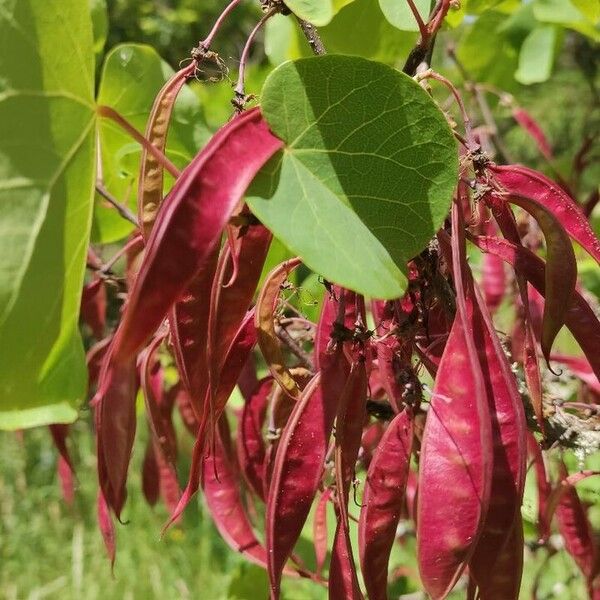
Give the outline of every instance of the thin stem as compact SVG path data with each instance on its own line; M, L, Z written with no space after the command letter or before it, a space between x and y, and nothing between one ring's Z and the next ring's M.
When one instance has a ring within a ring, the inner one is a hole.
M403 68L403 72L411 76L414 76L419 66L422 62L430 60L430 56L437 33L443 22L443 20L449 10L451 0L438 0L430 14L429 19L424 31L422 31L419 39L415 47L411 50Z
M106 273L110 272L115 263L123 256L135 248L140 247L140 250L144 245L144 241L140 233L131 239L122 247L103 265L98 270L102 272Z
M309 45L315 55L322 55L326 54L326 50L321 38L315 26L296 16L297 22L298 22L303 33L306 38Z
M244 46L240 60L240 64L237 83L234 89L236 97L234 104L239 112L243 107L243 104L246 98L244 82L245 80L245 72L251 47L257 34L269 18L270 18L279 11L278 7L273 7L262 17L251 32Z
M116 209L120 216L133 224L137 228L139 228L139 224L134 214L124 205L117 200L106 188L102 182L98 180L95 186L96 191Z
M452 93L458 105L464 124L466 137L468 141L472 136L472 130L470 117L466 111L461 95L455 86L446 78L440 74L430 69L416 76L418 80L427 79L433 79L445 85Z
M226 19L230 12L239 4L241 0L232 0L223 11L217 19L214 24L211 30L205 39L199 43L199 48L205 51L209 49L215 37L223 23Z
M414 3L414 0L407 0L407 2L419 28L420 33L422 39L426 39L429 34L427 27L422 18L417 8Z
M512 163L510 155L503 141L499 135L497 125L484 94L482 92L482 87L474 83L468 72L456 54L454 47L450 46L447 50L448 55L452 60L458 69L465 82L466 89L471 92L478 106L485 124L489 130L491 139L496 149L501 160L506 163ZM506 99L506 95L495 88L491 89L487 86L486 90L495 94L502 99Z
M301 365L308 369L309 371L314 372L314 366L310 357L292 337L287 330L283 326L279 326L276 330L276 335L300 361Z
M97 111L100 116L110 119L118 125L124 130L137 142L151 154L176 180L181 174L178 168L159 150L132 125L117 112L113 108L102 105L97 107Z

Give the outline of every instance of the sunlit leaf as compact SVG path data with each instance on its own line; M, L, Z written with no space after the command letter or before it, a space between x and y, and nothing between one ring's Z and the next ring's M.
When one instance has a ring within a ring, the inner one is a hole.
M0 239L3 250L0 257L0 428L12 429L59 421L73 421L86 392L85 360L77 322L91 214L95 161L94 53L91 21L87 3L76 0L0 0L0 187Z
M268 78L261 95L263 113L274 132L286 142L286 148L265 167L249 192L249 203L254 213L294 252L298 253L312 269L334 282L375 297L390 298L402 295L406 282L404 273L406 261L422 250L446 216L457 172L456 148L452 133L443 115L420 86L403 74L382 64L363 59L338 56L328 56L285 63Z

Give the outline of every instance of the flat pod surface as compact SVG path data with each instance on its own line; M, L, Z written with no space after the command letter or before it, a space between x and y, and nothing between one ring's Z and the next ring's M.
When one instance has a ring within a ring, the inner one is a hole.
M441 224L447 213L457 175L456 144L444 116L425 92L412 79L385 65L357 57L331 55L284 63L269 76L263 88L261 110L272 131L285 142L285 147L262 170L249 191L248 203L260 220L310 267L331 281L373 297L389 299L401 296L406 286L405 262L424 248Z
M482 526L489 494L487 466L491 464L491 434L489 430L489 416L484 409L487 398L477 399L476 382L473 372L476 367L469 359L465 329L469 328L457 314L437 374L423 437L421 452L417 514L417 550L421 579L429 594L435 599L445 598L455 584L474 550Z

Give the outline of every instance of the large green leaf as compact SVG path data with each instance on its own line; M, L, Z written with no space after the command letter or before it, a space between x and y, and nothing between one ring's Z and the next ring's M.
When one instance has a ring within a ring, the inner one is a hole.
M414 32L401 31L390 24L381 10L378 0L355 0L339 12L329 25L319 30L328 52L333 53L357 55L394 64L401 63L405 60L416 41L417 37Z
M341 10L327 26L318 29L328 53L356 55L395 64L404 60L416 42L417 37L414 32L401 31L390 24L382 12L378 0L355 0L347 5L340 3ZM311 56L312 52L294 20L277 14L266 23L265 50L272 64L278 65L288 59L294 59Z
M504 14L489 10L479 17L470 25L459 41L457 52L460 61L474 81L485 81L507 91L515 87L514 74L517 67L518 54L514 46L510 35L501 29L509 20Z
M600 23L598 23L598 0L586 0L586 2L579 2L573 3L569 0L534 0L534 12L535 16L538 20L543 22L559 24L583 34L596 41L600 41ZM577 7L586 6L583 11ZM595 21L591 21L590 17L596 17Z
M108 15L107 11L106 0L90 0L90 12L92 21L94 45L94 50L97 56L102 55L108 32Z
M399 29L405 31L419 31L417 21L410 8L408 2L400 2L397 0L379 0L379 2L382 12L390 23ZM423 22L427 23L430 10L430 0L414 0L414 4L418 11Z
M527 85L535 83L540 83L548 80L551 74L553 65L556 40L556 28L552 26L541 26L535 28L527 37L524 41L520 51L518 68L515 74L515 78L521 83Z
M286 0L286 6L297 16L317 26L325 25L330 22L333 17L334 12L331 0Z
M0 0L0 199L0 428L12 429L59 421L73 421L86 392L85 360L77 322L91 214L94 179L95 124L93 39L88 3L76 0Z
M97 104L111 106L140 131L144 132L155 95L174 72L150 46L134 44L119 45L107 55L103 68ZM103 178L105 185L114 196L135 211L140 154L140 147L117 125L109 120L102 120L100 127L100 139L102 152ZM204 144L210 135L204 123L198 98L189 87L185 86L179 94L169 132L167 155L176 165L183 167ZM95 204L92 241L105 243L119 240L132 231L132 225L122 219L115 210L97 195ZM166 177L166 186L172 185L172 179Z
M404 273L407 261L423 249L439 227L447 213L457 175L457 153L453 135L443 115L426 92L412 79L383 64L359 58L331 55L284 63L268 77L262 92L262 111L273 131L286 142L285 149L265 167L250 189L248 202L255 214L293 251L301 256L309 267L332 281L368 295L381 298L399 297L407 285Z

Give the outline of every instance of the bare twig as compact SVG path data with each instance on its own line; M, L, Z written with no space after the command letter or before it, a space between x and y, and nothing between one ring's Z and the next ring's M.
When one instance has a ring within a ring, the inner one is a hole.
M297 342L282 325L276 325L276 335L300 361L301 365L308 369L309 371L314 372L314 365L310 356Z
M300 18L296 17L301 29L307 40L312 50L315 55L322 55L326 54L326 50L319 34L315 26Z
M279 7L274 6L260 19L249 35L242 52L240 59L240 63L237 82L234 90L235 96L232 102L237 113L241 112L247 102L250 98L245 93L245 72L251 47L254 40L259 30L263 27L267 20L279 11Z
M514 162L500 135L496 122L482 90L472 79L462 63L456 54L455 49L452 45L447 48L448 55L455 64L464 80L466 89L471 93L479 108L482 117L500 159L505 163L510 164Z
M223 23L226 19L230 12L239 4L241 0L232 0L226 7L216 20L211 30L205 39L199 43L198 48L204 52L208 51L212 43L214 38L218 32Z
M132 125L116 111L112 107L101 105L97 107L97 112L99 116L110 119L125 131L149 153L176 179L180 176L180 172L178 168L158 149Z
M125 205L121 203L109 192L101 181L97 181L95 187L96 191L108 202L116 209L120 216L133 224L137 228L139 228L139 224L134 214Z
M403 72L411 76L415 75L420 64L424 62L429 63L435 40L438 31L441 26L446 15L452 4L451 0L438 0L430 15L428 22L423 30L418 20L421 34L417 43L410 53L403 68ZM415 6L410 3L411 9Z

